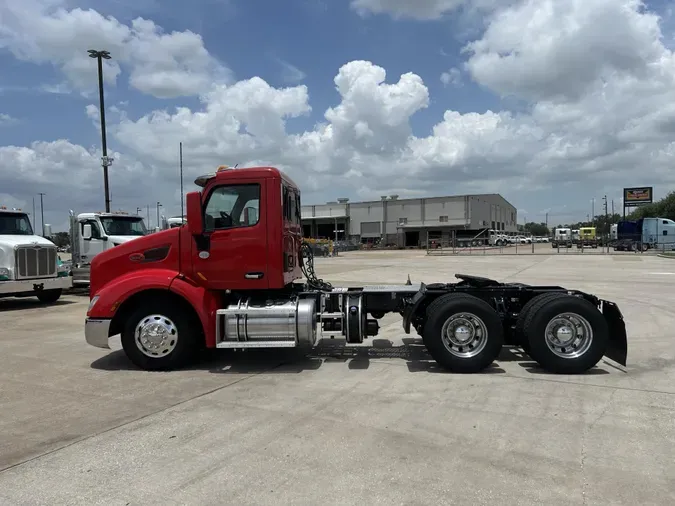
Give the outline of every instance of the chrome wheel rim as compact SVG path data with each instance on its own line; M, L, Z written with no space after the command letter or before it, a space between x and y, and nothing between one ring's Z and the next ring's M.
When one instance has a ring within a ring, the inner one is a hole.
M443 325L441 331L443 343L447 350L453 355L462 358L472 358L479 354L486 346L488 339L488 333L487 328L482 319L471 313L462 312L453 315L448 318Z
M580 357L586 353L592 344L593 338L593 331L589 322L583 317L575 313L563 313L556 316L549 321L545 331L545 340L549 350L559 357L567 359L572 359Z
M176 326L170 319L165 316L157 314L153 314L142 318L135 328L135 343L139 350L145 355L152 358L159 358L164 357L171 353L175 348L178 340L178 334Z

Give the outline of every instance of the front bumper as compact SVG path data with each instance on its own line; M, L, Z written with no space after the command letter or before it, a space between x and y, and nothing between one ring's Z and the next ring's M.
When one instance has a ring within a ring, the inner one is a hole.
M101 319L85 318L85 339L87 343L95 347L110 349L109 342L109 331L111 323L111 319Z
M43 290L64 289L64 290L72 288L72 278L68 276L60 276L62 277L22 280L0 281L0 295L5 294L15 294L33 292Z

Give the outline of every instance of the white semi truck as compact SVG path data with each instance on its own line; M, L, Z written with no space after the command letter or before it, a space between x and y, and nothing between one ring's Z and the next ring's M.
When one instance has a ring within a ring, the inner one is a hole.
M28 297L35 296L43 303L54 303L60 298L64 290L71 288L72 282L69 271L60 261L55 244L46 238L35 234L27 214L20 209L9 209L3 206L0 210L0 297Z
M90 265L93 258L101 252L149 233L141 216L120 212L87 212L76 215L70 210L70 231L72 258L73 285L83 287L89 285L89 279Z

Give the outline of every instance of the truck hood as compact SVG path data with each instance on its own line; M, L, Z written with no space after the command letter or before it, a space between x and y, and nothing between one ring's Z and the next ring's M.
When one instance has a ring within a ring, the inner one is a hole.
M111 235L107 238L112 242L119 245L138 238L144 236L125 236Z
M47 239L40 236L34 235L0 235L0 247L4 247L13 248L17 246L31 246L33 245L48 246L54 247L56 245Z

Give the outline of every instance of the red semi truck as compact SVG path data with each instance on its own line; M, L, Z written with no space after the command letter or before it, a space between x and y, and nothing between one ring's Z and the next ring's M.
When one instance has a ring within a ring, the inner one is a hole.
M203 190L186 194L187 224L136 239L98 254L91 263L90 300L85 323L85 340L95 347L109 348L109 337L119 335L127 357L138 367L148 370L170 370L186 365L200 348L311 348L324 336L344 338L347 344L357 344L379 333L378 320L388 313L400 313L405 333L418 332L432 358L448 371L474 373L491 365L505 344L521 347L546 370L558 373L580 373L596 365L603 356L626 366L627 340L623 316L614 303L583 292L556 286L538 286L501 282L477 276L457 275L458 283L410 284L337 288L316 277L311 249L302 237L300 191L289 177L273 167L219 170L194 180Z

